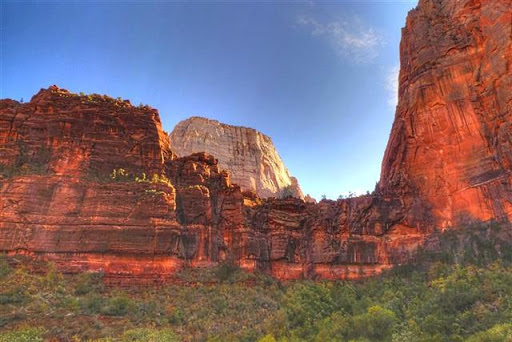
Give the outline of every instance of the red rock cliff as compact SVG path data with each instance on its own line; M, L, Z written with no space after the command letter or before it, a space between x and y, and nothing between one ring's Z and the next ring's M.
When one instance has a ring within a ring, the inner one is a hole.
M384 196L400 196L406 202L410 198L421 198L423 207L437 226L448 227L462 223L466 220L512 219L512 2L508 0L464 0L458 1L420 0L418 7L410 12L402 32L399 100L395 120L383 162L379 190ZM421 226L426 217L414 212L404 219L409 226Z
M240 188L232 184L228 173L220 169L216 158L203 152L179 158L171 152L167 136L162 129L157 111L148 107L133 107L129 102L98 95L80 96L54 86L39 92L29 103L21 104L11 100L1 100L0 213L0 249L9 253L24 253L55 262L63 271L104 270L112 281L133 282L158 281L172 276L180 268L186 266L207 266L230 258L248 270L260 269L284 279L304 277L347 278L376 273L395 262L405 260L420 238L418 234L381 237L384 231L381 222L396 215L388 210L387 202L372 196L335 202L323 201L318 205L291 198L284 200L262 200L249 194L244 198Z
M97 95L79 96L55 87L40 91L29 103L23 104L10 100L0 101L0 250L10 253L23 253L55 261L58 267L69 272L103 269L112 281L143 282L166 279L183 266L208 266L229 258L248 270L260 269L283 279L304 277L333 279L356 278L378 273L394 264L406 261L434 227L449 227L465 220L511 219L511 124L511 3L507 1L431 1L422 1L410 14L403 32L401 48L400 100L383 164L381 180L374 194L352 199L306 203L300 199L262 200L232 184L228 173L220 169L216 158L203 153L178 158L171 150L167 136L162 129L157 111L148 107L134 107L128 102Z

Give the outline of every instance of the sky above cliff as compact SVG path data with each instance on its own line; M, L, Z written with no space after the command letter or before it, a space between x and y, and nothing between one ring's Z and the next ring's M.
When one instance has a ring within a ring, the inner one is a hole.
M360 193L373 190L380 174L380 166L394 116L399 58L400 34L408 11L416 5L416 0L389 1L269 2L228 1L224 2L112 1L1 2L1 32L0 97L28 101L40 88L55 84L74 92L99 93L130 99L133 104L145 103L159 109L165 131L170 132L176 123L191 116L204 116L230 124L253 127L270 136L292 175L297 177L304 192L319 198L324 194L333 199L352 190Z

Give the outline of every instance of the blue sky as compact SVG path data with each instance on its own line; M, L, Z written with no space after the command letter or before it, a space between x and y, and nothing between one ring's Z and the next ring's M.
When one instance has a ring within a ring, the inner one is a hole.
M408 11L416 5L416 0L386 1L270 2L228 1L224 2L112 1L1 2L1 98L28 99L41 88L56 84L73 92L98 93L130 99L134 104L145 103L159 109L165 130L170 132L177 122L193 115L205 116L231 124L253 127L270 136L291 173L298 178L304 192L319 198L324 194L333 199L350 191L361 192L372 190L378 180L382 158L394 116L400 35Z

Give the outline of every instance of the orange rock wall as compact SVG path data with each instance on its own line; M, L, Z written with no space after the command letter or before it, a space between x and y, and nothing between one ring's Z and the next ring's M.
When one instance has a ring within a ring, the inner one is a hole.
M512 67L512 3L508 0L464 0L458 1L420 0L418 7L410 12L402 32L399 100L395 120L383 162L379 189L382 194L404 197L413 196L423 199L438 227L451 227L469 220L512 219ZM408 221L410 225L421 225L421 217L417 216Z
M512 3L504 0L421 0L417 8L409 13L401 45L400 101L383 162L380 182L373 195L310 204L295 198L262 200L232 184L229 174L220 168L214 156L199 153L179 158L172 152L167 135L162 129L158 112L150 107L134 107L128 102L97 95L77 96L55 86L40 91L29 103L23 104L10 100L0 100L0 250L12 254L21 253L52 261L63 271L105 270L109 282L125 284L157 282L169 279L182 267L209 267L228 258L247 270L261 270L282 279L312 278L351 279L377 274L393 265L407 261L435 227L447 228L472 220L510 220L512 213L511 167L512 163L511 21Z

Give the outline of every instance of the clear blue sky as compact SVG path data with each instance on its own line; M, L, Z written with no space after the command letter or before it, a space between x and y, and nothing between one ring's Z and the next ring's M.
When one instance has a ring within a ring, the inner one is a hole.
M177 122L193 115L206 116L226 123L253 127L271 136L279 152L292 174L298 178L304 192L318 198L325 193L331 199L349 191L365 192L374 188L394 115L394 89L399 56L400 33L408 11L416 5L416 0L388 1L270 2L179 2L157 1L8 2L1 0L1 98L28 99L41 88L56 84L73 92L100 93L130 99L134 104L145 103L159 109L165 129L170 132Z

